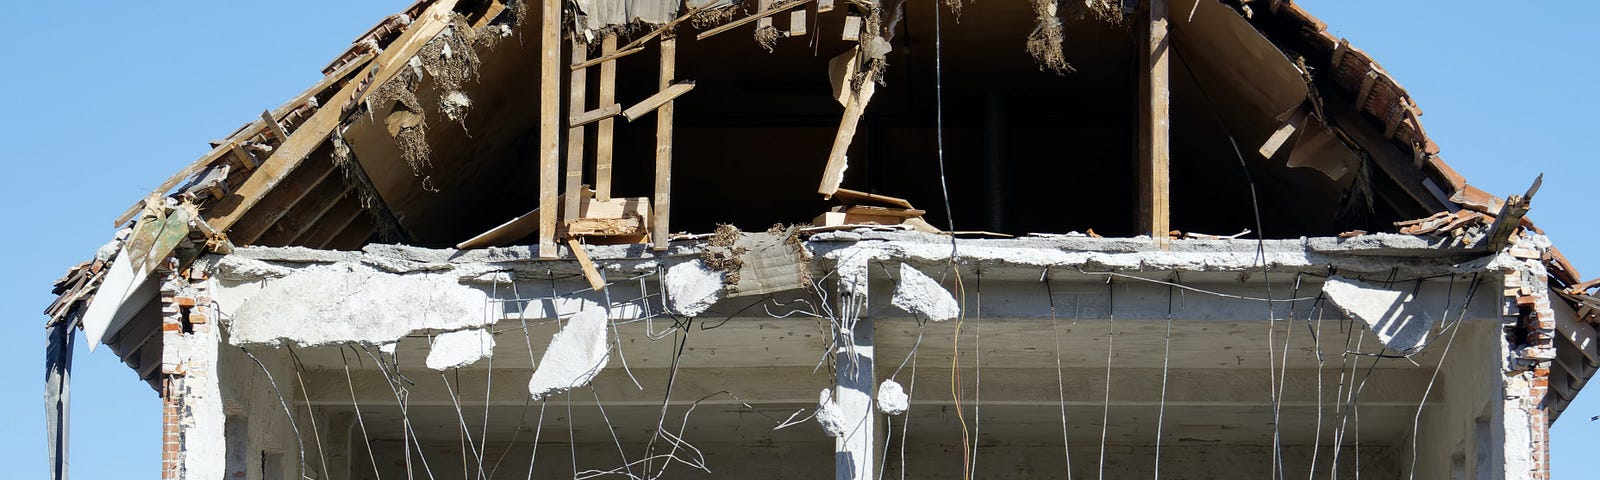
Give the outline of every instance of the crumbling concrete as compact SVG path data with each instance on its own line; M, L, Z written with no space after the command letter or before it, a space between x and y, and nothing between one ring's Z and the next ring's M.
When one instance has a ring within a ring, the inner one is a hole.
M492 355L495 343L493 334L486 329L473 329L440 334L434 338L426 362L427 367L436 370L444 370L467 366Z
M817 405L814 416L817 421L827 435L835 438L843 436L846 432L846 421L839 405L835 400L831 388L825 388L820 391Z
M878 389L876 397L877 407L880 412L889 415L899 415L904 413L909 407L909 398L899 383L891 379L882 382Z
M674 311L681 315L693 317L703 313L721 299L721 294L723 287L723 273L707 268L703 262L697 260L678 264L668 269L665 278L665 287L668 298Z
M488 296L484 292L465 286L448 276L428 274L390 274L359 265L341 263L306 267L279 279L263 282L265 286L231 309L225 309L230 342L238 345L256 343L290 342L303 346L329 344L353 341L374 344L391 343L416 330L455 330L486 325L494 320L484 315Z
M1351 318L1362 320L1387 348L1403 353L1410 353L1424 345L1434 322L1433 314L1419 309L1413 295L1406 291L1396 290L1335 275L1330 277L1324 282L1322 290L1328 300Z
M934 280L915 268L905 264L901 264L899 281L896 285L891 301L893 305L922 318L933 321L942 321L956 318L959 314L959 305L951 293Z
M608 362L610 353L607 342L607 327L609 323L604 308L592 307L572 317L568 322L551 340L529 382L529 391L534 400L539 400L549 395L566 391L589 383Z

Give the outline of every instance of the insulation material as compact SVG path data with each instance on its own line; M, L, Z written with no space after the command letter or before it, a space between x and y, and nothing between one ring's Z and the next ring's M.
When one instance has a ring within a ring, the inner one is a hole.
M882 382L877 390L876 401L877 407L880 412L889 415L899 415L905 413L909 407L909 398L900 384L891 379Z
M425 362L428 368L441 371L453 368L464 367L491 356L495 343L492 333L484 329L467 330L443 333L434 338Z
M842 437L845 433L845 420L842 410L833 395L832 388L823 388L819 394L819 399L814 416L824 431L831 437Z
M476 78L480 62L474 47L474 32L463 16L451 15L450 26L426 43L417 56L423 69L435 82L441 92L439 110L453 121L462 124L471 103L462 89L464 84Z
M959 305L950 292L936 281L909 265L902 264L900 270L900 280L896 286L891 299L893 305L915 315L934 321L941 321L956 318L960 311Z
M1349 317L1364 322L1385 347L1407 354L1413 353L1424 345L1434 320L1429 313L1417 307L1413 294L1339 276L1332 276L1324 283L1323 292L1329 300Z
M775 226L769 232L739 235L731 250L738 252L737 259L739 267L735 272L728 273L725 279L727 296L734 297L769 294L776 292L801 289L810 284L811 278L808 266L808 256L798 236L798 229Z
M1028 53L1039 63L1041 70L1047 70L1060 74L1075 71L1066 61L1062 49L1062 24L1057 15L1057 3L1053 0L1031 0L1036 17L1037 27L1029 34L1026 45Z
M724 280L723 273L707 267L705 263L697 260L676 265L668 269L664 280L667 297L672 309L679 314L692 317L703 313L720 300Z
M609 361L609 350L607 340L607 328L609 321L604 307L592 306L572 316L561 330L554 335L529 382L529 392L536 401L551 395L588 384Z

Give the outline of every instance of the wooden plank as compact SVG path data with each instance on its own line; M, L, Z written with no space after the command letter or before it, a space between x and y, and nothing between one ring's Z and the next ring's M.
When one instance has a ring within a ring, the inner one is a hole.
M557 258L558 254L555 239L557 211L560 140L556 130L560 127L559 81L561 2L546 1L542 2L540 82L540 92L539 195L539 205L537 209L539 232L538 250L540 258Z
M770 16L768 16L757 20L756 30L764 28L775 28L774 19ZM757 0L756 4L758 11L767 11L772 9L775 0Z
M634 236L648 233L645 217L632 216L620 218L579 218L566 223L564 232L569 238L578 237L623 236Z
M851 78L855 69L849 67L860 64L860 49L856 48L851 51L841 55L830 61L830 74L837 89L851 92L842 99L845 109L840 125L836 133L822 177L818 192L828 199L839 189L847 163L847 153L867 104L875 91L875 81L864 81L853 90L849 89ZM836 64L844 67L835 68Z
M825 212L812 220L812 225L818 227L829 227L847 225L899 225L907 218L896 215L879 215L859 213L835 212Z
M261 117L265 125L267 125L274 135L280 142L287 141L289 134L281 124L274 117L271 111L265 110L261 113Z
M340 203L322 224L319 228L312 229L305 234L304 238L296 239L294 244L315 248L322 248L329 244L342 232L356 222L359 217L365 215L365 211L360 204L359 199L351 198L346 201Z
M1304 107L1301 107L1301 109L1291 113L1290 117L1268 138L1258 150L1258 153L1264 158L1271 159L1293 135L1300 130L1301 124L1305 118Z
M791 37L803 36L807 34L807 19L808 13L805 9L802 9L791 12L789 27L786 34Z
M230 237L240 245L252 245L275 224L309 195L316 188L332 177L337 168L330 162L317 162L291 173L274 189L263 194L265 204L256 210L254 215L242 219L231 228Z
M612 115L599 120L597 128L595 181L596 200L605 201L611 199L611 182L613 151L613 141L615 121ZM617 105L615 101L617 62L609 60L601 65L598 98L599 105ZM617 39L615 34L605 36L602 42L602 57L609 56L615 53Z
M1506 247L1521 221L1531 207L1531 200L1542 185L1542 175L1541 173L1523 195L1512 195L1507 198L1485 235L1486 245L1489 252L1497 252Z
M620 114L623 108L618 104L612 103L602 107L569 116L568 121L569 128L573 128L582 127L603 120L609 119Z
M860 32L862 25L862 17L858 15L847 15L845 19L841 35L842 40L855 42L860 40Z
M653 217L652 226L653 248L659 252L668 249L670 232L669 221L671 181L672 143L674 107L670 99L657 109L657 128L655 156L655 169ZM675 38L667 37L660 40L660 52L659 89L666 90L672 86L675 74Z
M627 108L622 112L622 116L630 122L648 114L668 104L678 97L692 90L695 84L691 82L679 82L666 87L636 104Z
M766 9L746 17L713 28L700 33L696 36L696 40L703 40L717 34L770 16L779 13L793 9L795 7L810 3L811 0L803 0L774 8Z
M568 236L567 243L573 254L579 263L585 277L591 288L596 291L604 290L605 282L599 273L596 267L588 255L582 244L578 240L578 238Z
M229 142L243 141L257 132L264 126L257 119L243 127L207 153L176 173L151 192L151 196L161 196L180 184L183 180L201 171L223 155L229 153L232 148L227 146ZM326 76L316 84L301 93L294 98L273 110L274 114L285 114L354 72L357 68L365 65L374 57L370 54L364 54L333 73ZM144 199L141 199L114 220L114 226L121 226L133 218L144 207Z
M859 205L869 203L876 203L909 209L913 208L909 201L895 197L874 194L843 188L838 188L833 197L846 204L853 205Z
M307 196L315 201L304 201L275 225L275 227L256 240L261 243L275 245L293 245L293 241L311 229L326 216L328 212L350 195L355 189L339 181L328 181L317 187L322 192Z
M586 69L598 65L603 65L607 63L611 63L618 59L644 50L644 46L637 46L620 52L616 51L605 53L602 56L572 64L569 69L574 71ZM614 48L614 39L613 41L613 50Z
M1148 21L1145 26L1146 41L1140 53L1145 72L1140 77L1142 99L1140 109L1140 159L1137 163L1138 179L1138 213L1137 227L1151 236L1157 246L1165 249L1169 242L1170 221L1169 174L1170 145L1169 130L1170 115L1168 10L1168 0L1152 0L1148 6Z
M227 144L231 154L238 160L243 168L247 171L255 169L257 165L257 162L253 155L246 151L240 143L236 141L231 141Z
M903 218L919 217L926 214L924 210L912 209L889 208L874 206L850 206L848 207L840 207L838 210L848 214L855 214L898 217Z
M567 151L565 181L565 204L562 219L569 220L578 218L583 191L582 182L584 151L584 127L580 125L569 125L567 132ZM585 102L586 98L587 70L570 71L568 112L582 112L586 109ZM571 45L571 53L573 60L581 60L587 56L587 45L580 41L574 40Z
M226 230L257 204L266 192L272 189L303 162L307 156L329 136L343 119L341 106L353 99L362 82L351 81L347 83L311 116L297 127L296 134L277 147L261 167L254 171L236 191L236 195L228 197L208 210L216 215L210 221L217 228ZM431 6L374 60L379 66L372 83L378 86L388 81L404 68L410 68L407 63L427 42L448 26L448 16L457 2L453 0L439 0Z

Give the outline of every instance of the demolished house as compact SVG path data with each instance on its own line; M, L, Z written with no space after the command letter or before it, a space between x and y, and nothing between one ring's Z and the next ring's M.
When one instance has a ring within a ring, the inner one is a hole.
M955 478L1291 478L1548 478L1548 429L1600 364L1594 325L1600 298L1526 215L1539 185L1502 199L1473 187L1446 165L1421 125L1418 104L1370 57L1289 0L996 1L794 0L421 0L358 37L303 94L251 120L115 220L115 239L55 283L46 378L53 467L65 479L68 376L74 339L110 350L163 399L163 478Z

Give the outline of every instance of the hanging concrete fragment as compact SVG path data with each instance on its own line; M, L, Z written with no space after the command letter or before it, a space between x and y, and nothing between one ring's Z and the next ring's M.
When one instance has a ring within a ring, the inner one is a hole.
M678 314L691 317L701 314L720 300L723 286L723 273L708 268L702 261L697 260L676 265L668 269L665 278L665 290L672 309Z
M470 365L480 360L491 356L495 343L492 333L485 329L475 329L444 333L435 337L426 360L427 368L441 371Z
M910 313L935 321L940 321L956 318L959 314L959 305L951 294L936 281L909 265L902 264L900 270L901 277L894 291L891 302L895 306Z
M899 415L905 413L909 407L909 398L900 384L894 380L890 379L882 382L879 387L876 397L877 408L882 413L889 415Z
M592 306L572 316L561 330L554 335L532 376L529 383L529 391L534 400L540 400L547 396L588 384L609 361L609 352L606 329L608 321L605 309L599 306Z
M1324 283L1323 292L1330 301L1351 318L1361 320L1378 336L1382 344L1390 349L1409 354L1420 348L1424 343L1434 321L1429 313L1417 308L1412 294L1338 276L1332 276Z
M823 388L819 394L819 399L814 416L825 432L831 437L839 437L845 434L845 422L842 410L833 396L832 388Z

